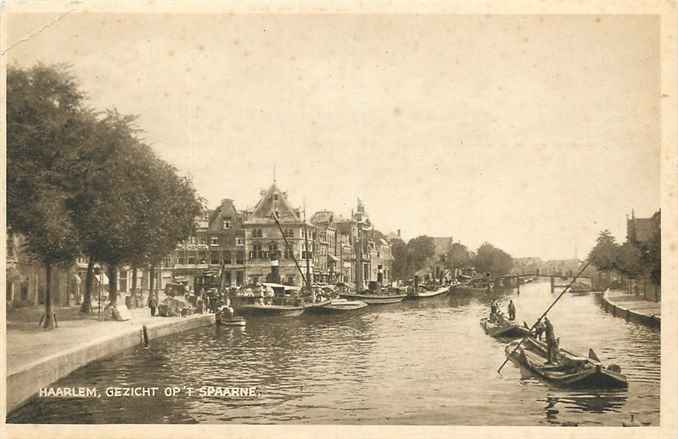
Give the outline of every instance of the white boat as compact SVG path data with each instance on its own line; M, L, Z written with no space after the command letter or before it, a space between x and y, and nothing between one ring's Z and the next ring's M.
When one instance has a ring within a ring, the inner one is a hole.
M448 293L451 287L443 286L436 289L419 288L418 291L414 291L408 294L408 299L418 299L434 297L444 294Z
M329 313L344 313L358 310L366 307L369 305L366 302L357 300L348 300L344 298L336 298L338 299L333 299L327 303L319 307L316 307L306 310L311 312L328 314Z

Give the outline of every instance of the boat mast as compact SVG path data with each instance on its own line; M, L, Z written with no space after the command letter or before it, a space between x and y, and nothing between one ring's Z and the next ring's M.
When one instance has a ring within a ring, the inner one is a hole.
M306 256L306 279L307 289L310 293L311 289L310 266L308 248L308 235L306 221L306 208L304 205L304 217L303 215L304 229L305 250Z
M280 231L286 246L290 255L291 255L296 267L300 274L302 278L303 283L307 283L303 272L295 256L294 257L294 252L291 246L287 240L285 234L279 221L275 213L272 213L272 217L277 225Z

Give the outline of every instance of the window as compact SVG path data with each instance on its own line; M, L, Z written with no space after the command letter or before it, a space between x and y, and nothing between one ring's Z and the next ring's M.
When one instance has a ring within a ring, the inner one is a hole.
M263 233L262 229L253 229L253 231L252 236L255 238L259 238L263 237Z
M236 255L236 264L240 265L244 264L244 258L245 254L244 251L238 251Z
M274 194L273 199L275 200L273 201L278 201L278 194Z
M312 259L313 257L313 252L310 252L302 251L302 259Z
M293 238L294 236L294 230L292 229L285 229L284 232L285 237Z
M213 264L220 264L220 253L218 252L212 252L211 254L211 258L210 263Z
M182 265L186 263L186 259L184 255L183 254L179 254L177 258L177 264L182 264Z
M244 239L241 237L236 237L236 246L244 246Z
M212 237L210 237L210 245L213 246L217 246L219 245L219 241L218 237L214 236Z
M290 285L294 285L296 280L296 275L288 275L287 278L287 284Z
M172 265L171 258L172 257L168 256L164 258L163 257L162 266L168 267Z
M226 264L230 264L232 263L231 259L231 255L230 252L226 251L223 251L221 255L222 261Z
M195 254L190 254L188 257L188 264L191 265L196 264L197 259Z
M223 229L229 229L231 228L231 224L230 217L228 218L223 220Z

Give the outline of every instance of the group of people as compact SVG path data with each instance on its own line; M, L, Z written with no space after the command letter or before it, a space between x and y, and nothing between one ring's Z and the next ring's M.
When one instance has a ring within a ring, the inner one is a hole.
M555 335L554 327L548 317L544 317L542 321L541 319L534 328L534 337L538 340L545 340L547 347L547 364L555 364L558 362L559 340ZM502 322L505 318L499 307L497 300L493 300L490 305L490 313L489 322ZM508 320L515 321L516 313L516 307L512 300L510 300L507 306Z
M490 314L489 321L494 322L498 322L503 319L504 319L504 315L499 308L497 300L493 300L490 305ZM508 319L512 321L515 320L516 314L516 307L512 300L510 300L507 307Z

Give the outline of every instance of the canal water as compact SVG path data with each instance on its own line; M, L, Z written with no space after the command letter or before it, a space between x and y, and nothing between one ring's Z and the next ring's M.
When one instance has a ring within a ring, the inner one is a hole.
M51 387L95 386L102 395L107 387L154 386L162 388L189 386L257 387L257 398L235 399L222 396L189 396L184 392L175 397L102 397L98 399L35 399L9 416L9 423L247 423L400 424L497 425L620 425L634 413L638 421L659 426L660 362L660 333L603 312L595 294L576 295L568 293L549 314L563 348L585 355L592 347L603 362L619 364L631 383L626 391L567 390L547 385L509 362L500 375L496 371L504 359L504 344L484 334L478 320L488 313L489 298L476 294L451 294L447 296L373 308L349 317L305 316L298 318L249 318L246 328L208 327L152 341L150 348L139 347L79 369ZM517 318L531 324L553 299L548 281L523 285L519 296L514 292L492 294L505 302L511 297L517 305Z

